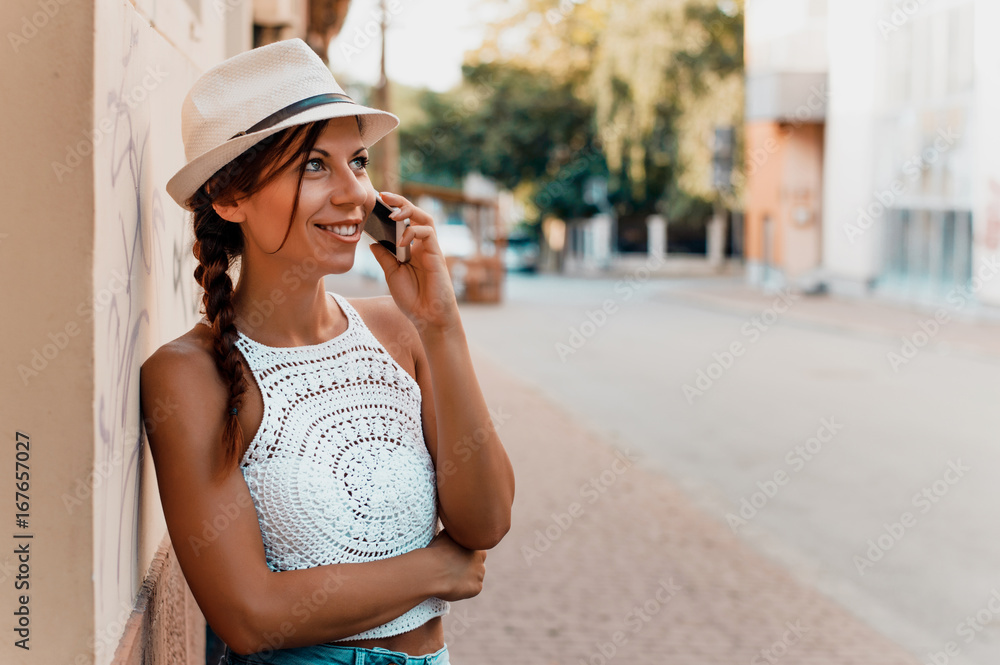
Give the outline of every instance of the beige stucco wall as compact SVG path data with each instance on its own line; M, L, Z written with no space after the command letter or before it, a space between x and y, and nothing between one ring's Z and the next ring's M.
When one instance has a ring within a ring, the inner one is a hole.
M110 662L124 623L166 530L152 464L139 420L138 368L159 345L183 333L195 323L199 304L187 215L164 193L167 180L184 162L179 113L185 93L201 71L250 46L250 2L170 2L103 0L97 3L94 116L98 123L108 118L113 128L94 154L95 223L94 290L99 303L102 289L118 275L128 275L129 289L115 292L95 320L94 458L108 468L94 494L94 619L96 634L110 637L99 641L95 663ZM164 404L162 414L170 413L170 404Z
M5 0L0 5L0 25L6 38L0 53L0 83L4 92L0 176L4 195L0 247L5 305L9 316L0 353L8 378L0 388L0 412L7 434L7 472L0 480L3 496L14 497L15 431L30 436L29 520L30 546L30 652L16 647L10 636L0 642L1 663L110 663L165 530L153 470L139 420L138 366L155 348L189 328L198 316L190 234L184 214L165 193L164 183L183 162L179 110L186 91L200 71L250 46L250 3L241 0L156 2L151 0ZM18 604L13 585L17 567L11 500L1 510L8 528L0 554L0 611L11 618Z
M90 301L93 246L93 167L84 159L60 182L51 165L65 160L67 149L85 138L81 131L92 124L92 13L84 2L54 3L47 14L35 0L5 0L0 6L3 43L0 47L0 89L4 90L2 105L0 179L3 189L0 265L5 315L0 360L6 379L0 384L0 407L4 440L0 489L3 530L0 560L0 613L5 618L0 663L72 663L92 633L92 550L92 513L87 502L70 512L59 497L92 469L93 329L77 311ZM15 430L29 435L27 529L15 527ZM22 594L28 598L29 651L16 647L11 625ZM13 533L30 534L27 587L14 591L19 563Z
M154 494L155 482L139 482L144 452L138 405L138 367L164 333L185 328L192 311L193 294L183 279L174 289L172 274L184 265L183 217L162 193L168 170L181 162L177 113L186 86L196 73L193 64L130 6L113 0L98 3L96 32L94 122L105 123L107 134L94 153L95 222L94 283L96 306L106 302L95 315L95 419L93 438L95 461L105 470L94 490L94 618L96 634L108 637L97 641L96 663L110 662L110 657L150 561L150 552L164 528ZM115 275L127 276L128 289L111 290L106 285L126 280ZM152 508L141 516L140 505ZM180 261L175 269L172 254Z

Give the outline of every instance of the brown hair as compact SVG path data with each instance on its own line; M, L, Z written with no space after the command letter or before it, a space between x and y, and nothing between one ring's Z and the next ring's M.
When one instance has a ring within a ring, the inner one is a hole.
M322 121L290 127L260 141L216 172L187 202L194 212L193 225L195 239L192 250L199 263L194 272L194 277L203 289L203 313L210 322L214 336L213 357L223 379L229 386L223 435L224 461L219 473L223 475L239 464L245 445L243 432L235 411L241 406L247 385L242 361L234 342L238 339L232 300L234 289L228 270L244 252L244 237L240 224L229 222L218 215L212 205L213 201L229 203L255 193L298 161L298 186L287 229L279 250L286 240L296 213L303 174L308 156L328 121Z

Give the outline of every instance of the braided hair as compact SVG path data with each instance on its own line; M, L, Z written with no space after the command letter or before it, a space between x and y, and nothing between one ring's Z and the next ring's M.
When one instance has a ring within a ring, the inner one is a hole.
M277 252L287 239L297 208L302 179L308 155L328 122L324 121L294 126L263 139L216 172L187 202L194 213L193 217L194 243L191 250L198 262L193 275L204 291L202 302L203 313L210 323L214 338L213 355L217 369L229 388L222 439L224 459L220 472L222 476L237 466L247 443L237 416L247 385L243 362L236 346L238 338L233 303L234 287L229 272L231 267L242 258L245 241L241 225L224 220L213 207L212 203L231 203L255 193L298 161L298 187L285 236Z

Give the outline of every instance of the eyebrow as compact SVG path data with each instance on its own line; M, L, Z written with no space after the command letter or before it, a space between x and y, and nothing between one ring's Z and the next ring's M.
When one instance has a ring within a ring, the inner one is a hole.
M329 153L321 148L313 147L312 150L313 152L317 152L328 158L331 157ZM362 146L355 151L351 157L353 158L366 151L366 148Z

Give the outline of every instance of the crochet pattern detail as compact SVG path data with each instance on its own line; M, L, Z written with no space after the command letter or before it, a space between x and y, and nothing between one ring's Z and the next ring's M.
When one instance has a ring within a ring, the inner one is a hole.
M301 569L329 564L371 561L396 556L427 545L437 531L435 470L423 437L420 387L411 375L386 351L345 298L329 291L348 318L348 329L322 344L283 348L267 347L238 332L237 346L244 355L264 402L263 419L240 464L255 505L269 567L274 571ZM449 602L430 597L397 618L376 627L335 641L391 636L412 630L434 617L449 613Z

